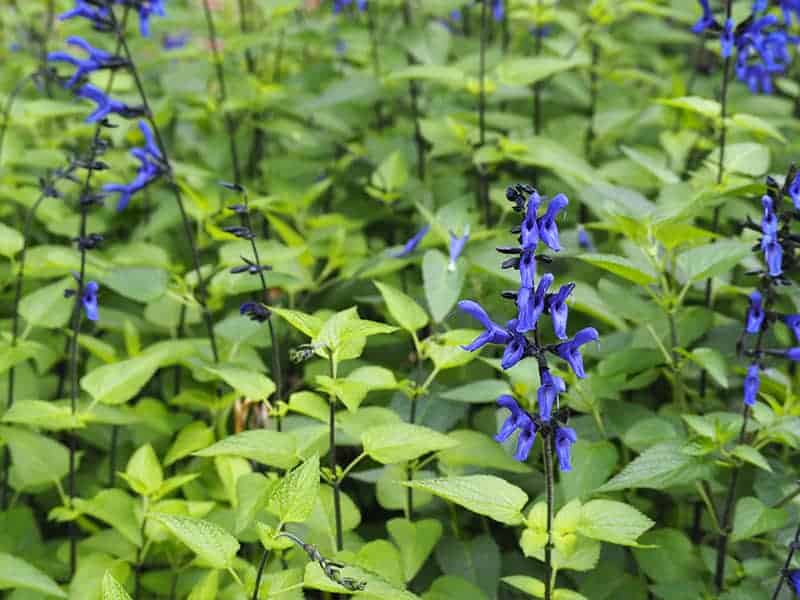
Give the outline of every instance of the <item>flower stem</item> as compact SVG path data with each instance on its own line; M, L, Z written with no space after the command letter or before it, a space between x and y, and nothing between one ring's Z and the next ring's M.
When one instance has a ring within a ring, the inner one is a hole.
M551 600L553 591L553 576L552 553L553 544L552 537L552 533L554 505L554 482L553 459L553 448L551 436L549 434L543 437L544 453L543 457L545 476L547 515L546 513L547 535L547 541L545 547L545 563L546 567L545 586L545 600Z
M486 141L486 126L485 122L486 100L485 80L486 76L486 53L488 42L488 0L481 0L480 45L478 117L479 121L479 141L478 148L482 148ZM485 224L489 227L491 219L489 197L489 184L485 166L478 164L478 202L483 211Z
M792 542L789 546L789 551L785 560L783 569L781 570L779 579L773 594L770 600L777 600L784 583L788 569L791 565L792 560L800 542L800 523L797 528Z
M271 549L265 549L260 562L259 565L255 582L255 586L252 597L252 600L259 600L259 592L263 573L268 562L271 554Z
M20 259L19 269L16 276L12 318L12 331L11 348L15 347L18 341L19 321L19 306L21 298L28 245L34 216L46 196L47 192L43 191L28 211L22 233L23 245L20 254ZM2 484L0 488L0 510L5 510L8 506L10 457L9 448L4 447L2 463L3 467ZM15 386L15 368L13 365L8 371L6 411L14 405ZM47 183L48 188L51 183Z
M409 92L415 133L414 133L417 155L417 175L420 180L424 182L426 171L426 155L425 141L422 135L420 121L419 97L420 93L419 83L413 79L409 79ZM405 27L409 28L413 25L412 14L411 0L405 0L403 7L403 19ZM407 61L409 65L415 65L417 62L410 50L407 54Z
M203 0L203 5L206 24L212 51L212 56L215 67L216 77L219 88L219 92L218 99L222 113L229 142L229 146L235 184L241 183L241 175L237 148L235 138L236 128L231 116L225 109L225 103L227 99L227 90L222 60L219 54L218 39L214 22L211 12L208 0Z
M201 271L200 258L190 220L184 204L180 189L175 180L172 165L160 130L156 123L136 65L128 44L124 36L124 20L120 27L112 9L110 16L120 45L128 62L128 69L133 79L145 111L146 117L153 131L157 145L163 157L166 168L169 186L172 190L179 209L186 236L189 243L193 262L193 267L197 275L197 299L201 307L211 347L214 363L220 362L212 318L207 305L207 296L206 283Z
M719 147L716 184L721 185L724 174L724 165L727 135L727 128L726 124L729 83L732 60L732 55L725 58L723 68L723 76L720 95L721 115L718 147ZM712 304L712 280L710 276L706 281L704 299L705 306L710 308ZM699 392L701 398L706 397L708 373L704 370L700 373ZM711 229L712 234L716 234L719 228L720 206L716 206L713 211ZM731 19L732 11L732 0L727 0L725 8L725 20Z
M335 416L336 412L336 396L332 393L329 398L329 464L333 484L334 502L334 513L336 536L336 550L340 552L343 548L343 537L341 507L340 488L340 481L336 472L337 465L336 446ZM330 376L334 381L336 378L336 367L335 360L332 355L333 351L328 348L330 369Z

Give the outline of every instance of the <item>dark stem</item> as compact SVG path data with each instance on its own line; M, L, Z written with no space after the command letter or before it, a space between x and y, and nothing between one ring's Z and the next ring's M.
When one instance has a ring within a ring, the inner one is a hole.
M119 27L113 9L110 14L118 39L128 63L128 69L132 76L145 111L146 116L155 137L157 145L163 157L166 168L169 185L173 192L181 217L187 239L190 245L193 267L197 275L197 299L201 307L205 324L208 334L214 362L219 362L219 357L213 323L207 304L206 283L201 271L200 259L190 220L185 207L180 189L174 179L174 173L168 153L159 128L156 123L136 65L124 35L123 27Z
M717 552L714 582L716 588L719 593L724 589L725 568L725 563L730 533L730 523L733 517L734 507L734 503L736 496L736 489L741 468L737 466L733 468L721 516L720 527L721 531L717 544ZM746 430L749 418L750 407L745 404L743 406L743 420L738 439L738 444L742 444L745 440Z
M11 348L15 347L18 341L19 321L19 306L22 292L27 251L30 240L32 223L36 212L46 196L43 191L28 211L23 229L23 246L20 252L20 265L16 276L12 320L12 331ZM3 450L3 464L2 487L0 487L0 510L5 510L8 506L10 455L9 450L6 446ZM15 367L11 366L8 373L6 411L14 405L15 387Z
M368 2L366 9L370 42L371 53L374 75L380 86L381 72L377 20L379 15L375 14L378 8L378 2ZM379 99L375 104L375 109L377 124L377 128L379 132L383 130L383 118L382 103Z
M411 487L407 487L406 492L406 497L408 517L409 520L413 520L413 490ZM414 424L416 419L417 401L416 397L412 397L410 410L409 421L410 424ZM410 464L407 468L407 481L413 481L414 477L414 471Z
M781 570L779 579L773 594L770 600L777 600L781 590L789 568L797 548L800 543L800 523L797 528L792 542L789 546L789 551L785 560L783 569Z
M241 177L238 154L235 139L235 132L236 128L231 115L225 109L225 103L227 99L227 92L223 64L219 54L217 33L208 0L203 0L203 5L205 17L216 75L217 81L219 88L219 94L218 98L224 121L229 142L230 153L235 183L241 183Z
M271 554L271 549L266 549L263 554L258 568L257 575L255 582L255 586L252 597L252 600L259 600L259 590L262 578L262 576Z
M244 34L248 32L247 19L247 0L238 0L239 19L240 31ZM248 73L253 74L255 73L256 67L255 58L250 49L249 48L245 50L245 62Z
M479 121L479 148L484 147L486 140L486 127L485 123L486 101L485 79L486 71L486 57L488 26L488 0L481 0L480 46L478 115ZM489 227L491 218L488 189L488 179L485 166L478 165L478 203L483 212L485 224Z
M425 176L425 141L422 135L420 123L419 94L420 94L419 83L412 78L409 82L409 93L411 102L412 114L412 118L414 122L414 133L417 155L417 175L420 180L424 182ZM403 7L403 15L404 25L409 29L412 25L412 15L411 0L405 0ZM417 63L412 53L408 51L407 56L407 64L412 65Z
M340 482L336 470L337 466L336 447L335 417L336 407L336 399L335 395L331 395L329 399L329 443L330 447L329 458L329 465L333 482L334 502L334 510L336 534L336 550L340 552L343 548L343 538L341 508L340 487ZM329 348L330 377L334 380L336 379L336 371L332 352Z
M553 450L551 437L549 434L543 437L544 453L544 463L546 494L547 514L546 518L547 526L547 540L545 548L545 563L546 567L545 584L545 600L551 600L552 596L552 578L553 574L552 555L553 542L552 541L552 533L554 505L554 483L553 460Z
M719 139L719 153L717 175L716 181L718 185L722 183L724 172L724 164L727 134L727 129L725 121L727 114L727 107L730 72L732 61L732 56L728 56L724 61L722 83L720 96L721 116ZM708 278L705 285L704 302L705 306L710 308L712 304L712 279ZM716 206L713 211L711 229L713 234L718 233L721 206ZM705 397L707 389L707 373L704 369L700 374L699 393L701 398ZM726 21L731 17L732 9L732 0L726 0Z

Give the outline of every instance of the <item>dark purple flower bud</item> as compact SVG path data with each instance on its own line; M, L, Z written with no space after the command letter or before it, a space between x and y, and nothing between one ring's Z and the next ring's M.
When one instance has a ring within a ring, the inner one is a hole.
M566 387L564 381L560 377L551 375L549 369L544 369L541 373L541 384L538 390L537 396L541 420L546 422L550 421L553 407L557 400L559 394L565 391Z
M580 352L580 347L589 342L599 340L599 335L596 329L591 327L587 327L578 332L573 339L557 345L554 350L557 355L568 362L573 371L578 378L585 378L585 374L582 356Z
M550 200L548 207L545 213L538 221L538 226L540 239L550 248L556 252L560 251L560 247L558 229L555 221L559 212L568 205L568 198L563 194L558 194Z
M480 335L472 342L468 346L463 346L463 350L474 351L487 344L505 344L511 340L512 336L508 331L495 324L483 308L476 302L468 300L458 301L458 308L481 323L486 331Z
M173 50L180 49L186 46L190 38L190 34L187 32L176 34L168 34L163 36L162 41L162 48L168 51Z
M746 323L746 332L749 334L757 334L761 329L765 316L762 304L762 294L757 290L753 291L749 297L750 304L747 312Z
M395 258L403 258L411 254L417 247L419 245L430 229L430 225L427 224L419 230L414 236L407 241L401 250L391 253L391 256Z
M800 343L800 314L791 314L783 317L784 323L790 328L793 333L795 337L797 342Z
M463 251L469 239L469 226L467 226L462 237L457 237L451 230L449 233L450 237L449 252L450 258L448 266L448 271L455 271L456 267L456 263Z
M99 317L98 296L99 286L97 282L93 281L89 281L86 285L81 300L87 319L93 321L97 321Z
M559 426L555 432L555 448L559 463L559 467L562 472L572 471L571 458L571 447L577 440L577 436L575 430L569 427Z
M758 364L754 362L748 368L746 376L744 380L744 402L746 405L751 407L755 404L760 385L760 369Z
M546 303L551 316L554 332L557 338L562 339L567 339L566 328L567 330L568 308L566 302L567 298L575 287L575 283L570 283L561 287L556 294L549 294Z
M545 273L541 278L535 292L529 287L521 287L518 293L517 299L518 315L518 331L522 333L536 329L538 320L545 308L545 297L548 290L553 281L553 275L549 273Z
M529 196L528 199L525 216L521 224L521 242L522 248L534 252L539 241L539 227L537 219L537 212L542 200L538 192L534 190Z
M269 319L271 315L271 310L263 304L256 302L245 302L240 307L240 314L248 316L251 320L258 322L263 322Z
M520 431L517 443L517 448L514 458L523 463L528 458L531 449L535 440L536 431L536 427L530 416L523 410L519 406L515 400L509 395L501 395L497 400L498 405L511 411L495 438L496 441L501 442L507 440L516 430Z

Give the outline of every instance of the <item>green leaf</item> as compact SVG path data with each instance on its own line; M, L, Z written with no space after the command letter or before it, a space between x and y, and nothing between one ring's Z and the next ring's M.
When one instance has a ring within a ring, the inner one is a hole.
M463 87L466 83L466 76L460 69L451 66L437 65L415 65L407 67L393 70L391 74L387 77L388 81L409 79L424 80L442 83L446 85L458 88Z
M736 240L721 240L717 242L689 249L679 255L676 262L678 267L689 281L695 282L719 275L731 270L742 261L742 259L752 253L751 244L747 242Z
M21 233L1 222L0 223L0 255L11 258L19 252L23 247L24 243L24 239Z
M507 382L496 379L489 379L471 382L442 392L440 396L445 399L460 402L482 404L494 403L500 395L512 393Z
M7 427L0 427L0 439L6 443L11 453L12 464L10 481L13 487L19 490L24 490L57 482L68 473L68 449L51 438L21 428Z
M674 173L665 166L650 156L624 145L619 148L629 159L645 169L657 178L661 182L667 184L674 184L680 182L680 177Z
M214 432L203 422L199 421L195 421L183 428L178 434L175 440L168 450L164 459L164 466L168 466L185 457L214 443Z
M109 271L100 280L101 284L106 286L125 297L140 303L148 303L156 300L166 293L168 282L168 274L164 269L148 267L119 267Z
M216 524L201 519L161 513L153 513L149 516L162 524L179 540L193 551L204 564L219 569L232 569L234 559L239 549L239 542L227 532Z
M535 136L512 142L509 146L513 145L506 153L508 158L525 165L541 167L550 170L558 176L569 181L574 179L587 184L594 184L603 180L585 159L575 154L569 149L551 138L543 136Z
M401 291L395 288L376 281L374 284L380 292L386 304L390 315L402 328L412 333L414 333L428 324L429 320L427 313L410 297Z
M216 600L218 597L220 571L215 569L208 572L201 580L197 582L188 596L187 600Z
M218 377L248 399L257 400L264 400L269 398L274 392L276 387L273 381L265 375L252 370L226 365L206 367L206 371Z
M75 301L63 297L65 289L74 288L74 279L62 279L55 283L41 287L23 297L20 301L19 312L23 319L31 326L46 328L63 328L69 321Z
M703 570L702 562L695 547L690 539L681 530L665 528L646 532L640 539L641 544L652 547L634 548L633 552L640 568L652 579L657 582L672 582L693 579Z
M442 534L443 528L440 522L435 519L425 519L414 521L402 518L395 518L387 521L386 526L390 536L399 549L405 582L411 581L421 568L433 550Z
M721 117L721 106L719 102L705 98L694 96L685 97L670 99L663 99L659 100L660 103L668 106L685 110L696 113L708 118L715 119Z
M646 450L631 462L617 475L598 489L599 493L632 488L666 489L670 487L690 483L707 475L708 469L699 459L684 452L682 442L669 441L658 444Z
M618 256L606 254L579 254L577 258L642 286L645 286L656 281L655 276L640 269L630 261L628 259Z
M466 430L451 431L448 436L458 442L457 446L439 452L438 459L440 466L449 471L457 471L468 465L490 469L502 470L517 473L528 473L532 470L528 465L515 460L504 450L503 446L487 435L478 431Z
M439 250L428 250L423 257L422 266L424 290L426 299L434 322L439 323L446 317L460 297L466 271L463 260L459 260L452 271L449 267L448 260Z
M0 553L0 589L30 589L45 595L66 598L67 596L49 576L22 559L5 553Z
M395 151L382 161L378 167L373 173L370 180L371 188L381 197L385 200L396 199L395 193L403 188L408 180L408 168L404 156L399 151Z
M740 113L732 116L729 120L729 125L770 137L783 143L788 142L779 129L767 121L754 115Z
M159 460L150 444L146 444L138 449L129 459L125 473L126 480L134 491L143 496L150 496L156 493L163 483L163 472Z
M501 581L522 592L536 598L544 598L545 594L545 583L532 577L519 575L517 576L507 576L502 578Z
M511 86L527 86L562 72L579 67L589 66L587 60L582 57L565 59L556 57L527 57L525 58L512 58L501 63L497 68L496 74L500 83Z
M434 430L422 426L403 423L380 426L369 429L362 434L361 439L365 452L373 459L384 464L390 464L412 460L429 452L433 452L456 446L458 442Z
M288 470L298 462L296 455L296 445L293 437L287 433L261 429L245 431L221 440L209 447L194 453L194 455L203 457L226 456L237 456L253 460L263 464Z
M705 347L695 349L686 356L706 371L720 387L728 389L728 381L726 371L726 361L720 352L714 349Z
M760 144L748 142L728 144L725 149L724 166L724 173L736 173L756 177L765 174L769 168L770 162L770 152L767 146ZM719 148L715 148L706 161L716 170L719 160Z
M776 530L782 527L787 523L789 515L784 508L769 508L755 497L740 498L736 505L731 541L735 542L752 538L763 533Z
M139 503L125 491L115 488L100 490L90 501L78 497L73 500L76 509L106 523L115 529L127 540L139 548L143 544L139 516L140 510Z
M85 420L82 415L73 415L69 406L36 400L23 400L17 402L3 414L2 422L28 425L32 427L53 431L58 431L66 429L80 428L84 426Z
M105 404L122 404L135 397L154 375L161 365L161 357L159 353L146 353L136 357L115 363L97 367L81 378L80 383L81 387L90 394L95 401Z
M494 476L486 475L470 475L443 479L419 480L400 482L405 486L424 491L459 505L475 513L487 516L499 522L514 525L521 523L523 519L521 512L528 500L527 494L520 488Z
M575 498L585 498L604 483L613 472L618 460L618 453L614 445L606 441L590 442L583 440L579 440L572 446L571 462L573 467L571 471L561 473L559 485L563 491L565 500L571 500Z
M621 545L636 546L638 537L653 526L654 522L630 505L620 502L608 500L592 500L582 506L578 531L589 538Z
M734 456L742 460L766 471L772 472L772 469L764 456L754 447L747 445L737 445L732 452Z
M312 511L317 495L320 474L319 467L319 456L315 454L285 475L274 489L268 503L269 510L278 516L282 523L302 523L308 518Z
M130 596L125 589L113 576L110 571L106 571L102 581L102 600L132 600Z
M288 322L291 326L300 331L310 338L314 338L319 335L323 324L321 320L315 316L304 313L300 311L275 307L270 309Z

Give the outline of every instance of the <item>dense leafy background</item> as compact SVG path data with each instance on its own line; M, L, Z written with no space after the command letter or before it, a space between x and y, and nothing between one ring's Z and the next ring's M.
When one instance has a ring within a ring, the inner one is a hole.
M47 23L48 6L59 14L73 3L17 0L0 5L0 100L10 102L0 166L1 381L4 393L14 367L13 405L0 419L0 442L11 455L9 506L0 515L0 592L9 598L250 598L264 546L272 548L259 596L287 600L343 593L303 551L274 534L282 526L348 566L343 573L367 584L356 598L447 600L542 597L545 530L540 442L526 465L491 438L507 414L493 403L504 392L532 407L539 379L531 358L504 373L493 350L472 354L458 348L479 333L453 306L461 297L479 300L501 323L514 312L498 293L518 284L517 273L501 270L494 246L511 244L517 217L503 197L506 185L534 181L543 194L567 193L571 206L560 223L563 249L551 267L558 282L575 281L569 330L597 326L601 343L585 347L589 378L579 381L559 363L579 440L573 450L574 470L557 477L554 534L558 600L760 598L772 592L797 520L795 451L800 445L796 371L774 361L765 373L745 444L737 444L745 361L736 357L736 343L759 261L750 251L757 235L737 227L748 215L758 218L765 174L782 180L792 160L800 158L800 70L778 80L773 95L753 95L739 81L730 84L724 178L717 184L721 60L716 39L702 43L688 30L700 12L694 0L594 1L512 0L506 25L487 19L485 144L480 145L480 7L449 0L409 1L411 25L405 24L401 1L371 0L369 14L288 0L211 1L229 96L222 104L201 1L171 0L147 39L131 24L127 35L159 126L164 133L200 251L221 361L215 365L194 292L197 282L177 206L165 181L147 188L121 214L108 207L91 212L88 230L105 234L106 244L88 254L87 277L100 283L100 321L84 324L80 338L80 403L73 414L65 378L73 301L63 297L79 268L77 186L61 181L62 199L47 198L33 217L25 268L19 342L11 345L14 284L28 211L40 193L38 179L89 147L94 127L83 122L91 106L52 84L36 86L24 79L40 67L42 43L52 50L76 33L111 51L114 37L91 32L83 21ZM234 179L224 116L230 117L267 277L281 366L275 374L268 326L240 316L239 305L260 291L258 277L229 273L251 247L221 229L238 221L228 207L242 198L217 183ZM116 117L98 183L130 180L136 164L126 152L142 140L134 122ZM722 507L733 469L739 472L723 595L712 584L719 530L708 506ZM341 478L344 550L337 553L331 479ZM449 235L469 227L470 241L453 271L447 265ZM114 79L113 96L137 104L135 81L123 70ZM418 249L405 259L389 255L425 224L432 227ZM328 469L330 402L335 402L338 477ZM77 447L76 496L71 503L65 491L71 439ZM317 354L302 363L289 362L290 350L311 342ZM797 312L799 297L792 286L779 298L783 312ZM77 572L69 576L69 524L77 539ZM596 248L579 248L577 224L584 221ZM185 47L165 51L162 37L186 33ZM789 332L776 327L771 346L790 346ZM490 223L481 200L481 180L488 183ZM424 142L424 171L418 165L417 125ZM719 208L720 237L711 232L713 209ZM713 277L713 303L707 307L703 291ZM751 3L735 2L735 15L745 17ZM248 9L243 34L238 4ZM409 81L418 94L414 118Z

